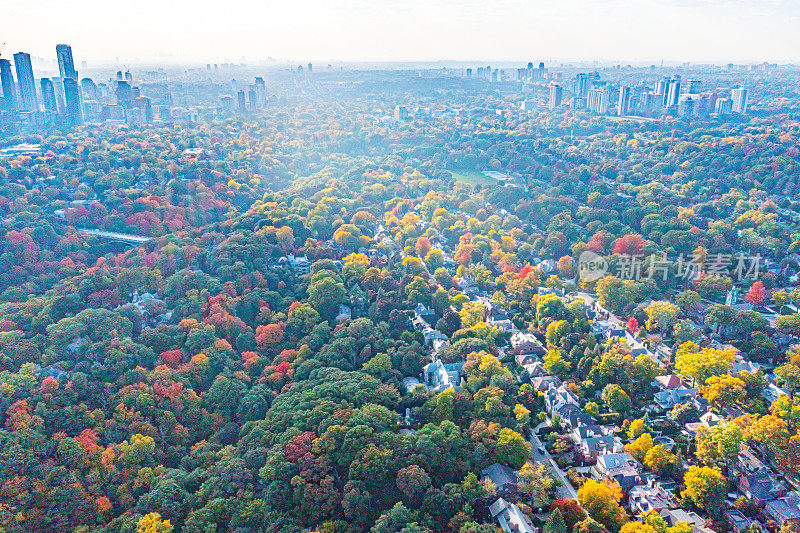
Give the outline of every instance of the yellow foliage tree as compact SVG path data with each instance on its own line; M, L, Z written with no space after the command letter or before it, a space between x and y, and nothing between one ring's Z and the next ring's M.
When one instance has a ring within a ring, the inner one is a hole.
M143 516L137 521L137 533L172 533L173 527L169 520L161 520L161 517L159 513L154 512Z
M643 462L647 454L653 447L653 439L649 433L642 433L634 442L625 445L625 450L640 462Z

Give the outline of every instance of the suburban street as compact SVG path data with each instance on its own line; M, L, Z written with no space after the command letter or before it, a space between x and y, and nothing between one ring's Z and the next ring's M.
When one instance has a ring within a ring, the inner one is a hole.
M545 421L537 426L531 434L530 442L532 449L532 460L535 465L544 463L548 465L554 476L562 485L556 487L555 494L557 499L567 498L568 499L577 499L577 493L568 481L564 472L558 466L553 459L551 455L546 449L536 433L540 428L548 424ZM544 455L539 451L539 447L544 450Z

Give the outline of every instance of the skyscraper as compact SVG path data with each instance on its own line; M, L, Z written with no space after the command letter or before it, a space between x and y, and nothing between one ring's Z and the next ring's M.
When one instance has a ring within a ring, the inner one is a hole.
M679 116L693 116L697 114L698 108L698 98L694 95L688 94L680 96L679 100L677 110Z
M561 106L563 91L562 87L559 84L551 83L549 87L549 108L552 110L557 108Z
M74 67L73 57L71 47L65 44L58 44L56 47L56 51L61 78L70 78L77 81L78 79L78 74Z
M40 83L43 101L45 110L50 112L57 113L58 109L56 101L56 97L54 87L52 81L48 78L41 78Z
M538 69L534 69L531 73L532 77L532 81L536 82L540 82L545 80L547 72L544 63L540 61Z
M59 77L55 77L51 79L53 84L58 108L59 112L66 115L66 104L64 86L63 79Z
M589 77L587 73L580 73L576 75L576 76L573 88L573 92L575 97L581 98L585 98L588 94L590 83Z
M256 77L254 85L257 99L257 101L260 107L263 107L267 105L266 88L265 83L262 77Z
M630 86L621 86L620 89L618 102L617 107L618 115L623 116L628 115L630 111L629 106L631 91Z
M83 93L85 99L90 100L99 100L99 95L98 88L91 78L86 77L86 78L81 79L81 86Z
M152 123L154 117L152 104L150 98L144 97L138 97L134 102L134 106L140 109L142 114L141 117L144 123Z
M680 94L681 80L680 75L674 75L671 79L669 84L669 88L667 98L667 107L677 106Z
M653 91L648 90L642 90L639 97L639 110L646 113L652 111L654 104L655 100L655 96Z
M732 109L732 101L728 98L717 98L715 105L715 113L722 115L726 115L731 113Z
M656 103L657 106L667 106L668 104L669 87L670 81L669 77L665 77L661 80L660 80L654 84L654 91L657 98Z
M133 98L132 89L130 84L126 81L117 81L115 92L117 100L117 104L123 107L128 108L132 106Z
M246 104L245 93L243 90L239 90L237 93L238 106L239 112L243 114L247 112Z
M688 93L693 94L699 94L703 83L699 80L693 79L695 80L689 80L688 91Z
M606 87L596 87L598 88L593 88L588 91L587 106L589 110L599 114L604 114L608 112L610 101L609 89Z
M81 97L78 82L72 78L65 78L63 79L65 94L67 115L70 121L74 125L79 125L83 123L83 117Z
M38 111L39 109L37 93L33 73L30 55L23 52L19 52L14 55L14 60L20 92L22 108L28 111Z
M17 105L16 90L10 61L6 59L0 59L0 83L5 101L5 106L9 109L16 109Z
M748 98L748 89L741 87L737 87L739 88L734 88L731 92L732 107L732 111L735 113L743 114L747 112Z

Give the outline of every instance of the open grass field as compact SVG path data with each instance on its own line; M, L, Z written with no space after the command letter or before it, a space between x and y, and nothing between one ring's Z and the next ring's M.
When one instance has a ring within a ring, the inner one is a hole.
M460 182L469 184L473 186L480 184L481 185L488 185L498 183L495 179L487 177L479 171L459 170L448 169L455 179Z

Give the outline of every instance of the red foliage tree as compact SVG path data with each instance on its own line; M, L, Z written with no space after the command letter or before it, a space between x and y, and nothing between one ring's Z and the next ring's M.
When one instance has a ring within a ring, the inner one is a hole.
M627 329L633 333L637 333L640 328L640 327L636 318L631 316L627 322Z
M567 526L567 530L571 530L575 524L584 520L587 516L584 510L576 500L572 499L558 499L553 504L553 508L558 508L561 512Z
M591 238L587 244L587 250L591 251L598 254L605 254L606 238L604 232L596 232Z
M753 284L745 297L746 301L754 305L761 305L765 300L765 288L763 282L759 280L754 283Z
M645 240L639 234L627 234L616 241L612 252L615 254L631 256L637 256L641 254L645 244Z
M112 508L112 504L109 498L105 496L100 496L95 499L95 503L99 512L102 513Z
M427 236L423 235L416 240L415 249L418 257L424 258L427 254L432 248L431 243Z
M312 444L317 435L309 430L291 438L284 446L284 452L288 460L292 462L296 462L304 456L311 453Z
M284 332L283 323L275 324L259 325L256 330L256 340L259 346L263 349L269 346L279 343L283 340Z
M465 243L458 245L455 251L453 257L456 262L460 264L465 266L469 265L472 261L473 255L476 251L476 247L470 243Z
M250 366L257 361L258 357L259 357L257 352L249 351L245 351L240 355L242 355L243 363L244 368L249 370Z
M165 364L171 368L178 368L181 362L182 354L180 349L170 350L164 351L159 354L159 359Z
M58 380L52 376L48 376L41 382L40 387L40 393L52 393L59 389L59 385Z
M517 274L517 279L521 280L525 279L530 272L532 272L533 268L530 264L526 264Z

